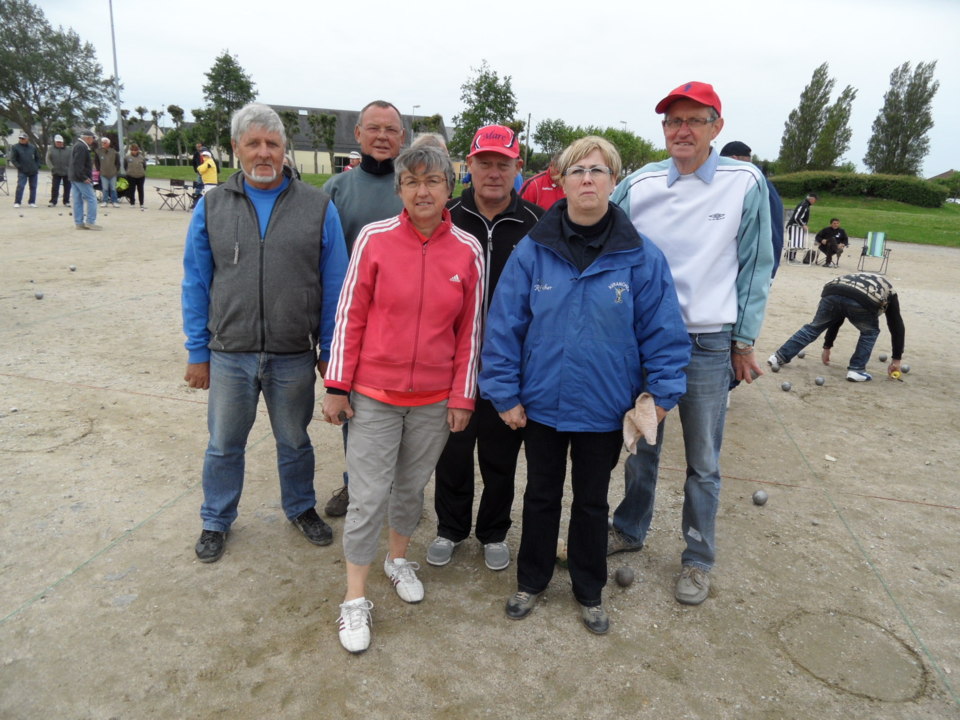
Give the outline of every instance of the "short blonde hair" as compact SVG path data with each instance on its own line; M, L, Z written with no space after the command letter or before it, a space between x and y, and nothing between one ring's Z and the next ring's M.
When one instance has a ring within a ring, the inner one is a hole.
M575 141L563 151L556 165L556 170L561 177L567 170L595 150L599 150L604 159L604 161L611 170L614 181L618 180L622 167L622 163L619 153L614 145L603 137L595 136L586 136Z

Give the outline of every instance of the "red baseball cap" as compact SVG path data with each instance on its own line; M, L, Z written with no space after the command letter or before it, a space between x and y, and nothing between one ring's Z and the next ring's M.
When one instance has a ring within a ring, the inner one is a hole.
M669 106L675 101L681 99L689 99L715 109L718 115L721 115L721 101L711 85L707 83L692 81L678 87L656 105L655 112L659 114L665 113Z
M495 152L513 159L520 158L520 147L514 130L502 125L489 125L479 129L474 136L468 158L482 152Z

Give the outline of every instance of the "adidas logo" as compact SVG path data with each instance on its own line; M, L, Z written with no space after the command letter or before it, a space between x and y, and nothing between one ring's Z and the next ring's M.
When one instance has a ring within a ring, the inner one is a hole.
M460 283L461 281L459 274L455 274L455 275L450 278L449 277L450 282Z

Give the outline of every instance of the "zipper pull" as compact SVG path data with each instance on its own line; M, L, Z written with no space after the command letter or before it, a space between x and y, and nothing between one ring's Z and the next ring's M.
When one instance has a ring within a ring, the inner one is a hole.
M235 250L233 263L234 265L238 264L239 252L239 239L237 239L235 243Z

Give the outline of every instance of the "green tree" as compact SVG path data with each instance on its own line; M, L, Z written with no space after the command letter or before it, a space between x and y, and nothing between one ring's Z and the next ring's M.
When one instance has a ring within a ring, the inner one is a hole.
M905 62L890 74L890 88L884 96L884 103L873 123L871 136L863 162L875 173L890 174L919 175L923 160L929 151L929 139L926 135L934 125L931 108L933 98L940 84L933 77L936 65L935 61L929 63L919 62L912 74L910 62Z
M461 101L464 105L463 111L452 119L456 129L449 145L452 156L462 157L466 155L474 134L478 128L491 124L502 124L506 125L515 121L517 102L512 87L512 76L506 76L501 80L496 72L483 59L480 68L471 68L476 74L465 82L461 87Z
M182 107L172 104L167 107L167 112L170 116L173 123L175 133L173 137L176 141L175 150L178 161L183 154L183 142L184 138L182 130L185 113ZM173 154L175 149L166 143L167 134L164 135L164 148L167 153Z
M154 109L150 111L154 126L153 140L155 157L159 157L159 137L161 133L160 125L163 115L165 114L163 110Z
M257 95L253 81L240 65L238 59L226 50L216 58L210 70L206 74L207 82L203 87L204 98L207 103L204 114L205 121L215 133L212 138L218 147L228 148L231 166L233 162L233 151L230 142L230 121L234 112L255 99Z
M292 163L296 166L295 145L295 136L300 133L300 117L298 112L293 110L285 110L278 113L283 125L287 140L287 147L290 152Z
M178 165L182 155L185 139L185 134L180 128L174 127L165 132L161 142L161 146L165 153L176 156Z
M852 86L847 86L833 104L827 109L824 119L824 123L812 152L808 170L828 170L837 167L840 159L849 148L852 131L849 126L853 100L856 98L857 92Z
M443 120L441 114L433 114L435 115L417 118L413 123L412 128L415 133L419 132L424 133L443 133Z
M320 113L309 114L307 118L311 133L311 137L314 148L314 167L319 168L317 157L317 147L322 146L327 148L330 163L331 173L334 172L334 150L337 119L337 115Z
M835 80L829 77L829 64L825 62L815 69L810 83L802 91L799 105L791 111L786 122L781 142L779 160L782 172L802 171L810 166L813 151L824 125L826 112Z
M105 112L112 80L104 78L93 45L82 41L73 30L51 27L42 10L27 0L0 0L0 116L24 129L37 144L43 156L50 141L52 124L57 122L73 125L100 118Z
M563 150L573 141L575 129L559 119L547 119L538 123L536 130L533 135L533 140L544 152L551 156Z

